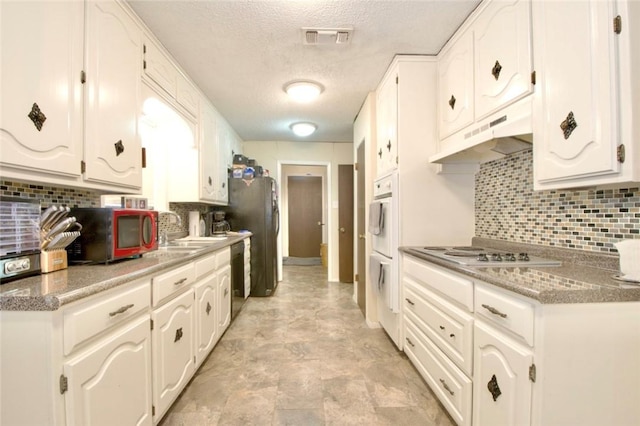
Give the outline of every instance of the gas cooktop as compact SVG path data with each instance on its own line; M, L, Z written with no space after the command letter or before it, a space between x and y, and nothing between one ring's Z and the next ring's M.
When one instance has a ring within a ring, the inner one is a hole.
M523 253L514 253L486 248L469 246L457 247L423 247L415 248L416 251L450 261L457 264L478 267L494 267L498 266L503 267L540 266L560 266L561 262L557 260L544 258Z

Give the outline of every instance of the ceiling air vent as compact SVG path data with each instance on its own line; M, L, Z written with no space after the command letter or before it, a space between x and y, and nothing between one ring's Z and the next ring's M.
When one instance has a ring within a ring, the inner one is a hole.
M349 44L352 38L353 28L302 28L303 40L303 44L308 45L326 45Z

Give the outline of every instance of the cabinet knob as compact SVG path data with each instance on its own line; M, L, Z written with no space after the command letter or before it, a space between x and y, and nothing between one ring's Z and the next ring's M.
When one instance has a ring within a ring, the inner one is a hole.
M38 131L41 131L43 125L47 118L45 115L40 109L37 103L33 103L32 108L32 109L28 115L28 117L34 124Z
M182 327L177 329L175 334L174 343L179 341L183 336L183 334Z
M494 401L496 401L499 396L501 395L501 391L498 384L497 379L495 375L492 375L492 376L491 380L487 383L487 387L492 396Z
M125 148L123 143L122 140L118 140L114 145L116 154L116 156L118 156L124 152Z
M378 154L379 158L383 157L382 156L382 150L380 147Z
M205 310L207 315L209 315L212 308L209 302L207 302L206 308Z
M560 128L562 129L564 135L564 139L566 140L570 137L572 133L577 127L578 126L574 116L574 114L571 110L568 114L566 119L560 124Z
M491 72L495 79L497 81L499 78L500 73L502 69L502 67L498 60L496 60Z
M452 95L448 103L452 110L454 109L456 101L456 98Z
M389 140L387 145L386 146L389 152L391 151L391 149L392 145L390 140Z

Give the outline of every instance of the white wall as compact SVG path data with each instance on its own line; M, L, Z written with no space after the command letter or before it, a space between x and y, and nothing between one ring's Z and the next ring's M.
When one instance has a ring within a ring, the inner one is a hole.
M328 181L327 196L330 206L327 223L328 241L328 280L338 282L338 164L353 164L353 143L334 143L271 141L243 141L244 156L255 159L256 163L269 171L272 177L281 180L279 173L281 166L286 164L303 165L326 165L328 169Z

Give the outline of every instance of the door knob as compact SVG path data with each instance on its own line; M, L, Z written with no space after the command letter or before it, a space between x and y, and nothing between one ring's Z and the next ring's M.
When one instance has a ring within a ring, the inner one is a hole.
M320 221L319 221L317 222L318 226L322 226L325 224Z
M345 233L345 229L344 227L340 227L339 230L341 233Z

